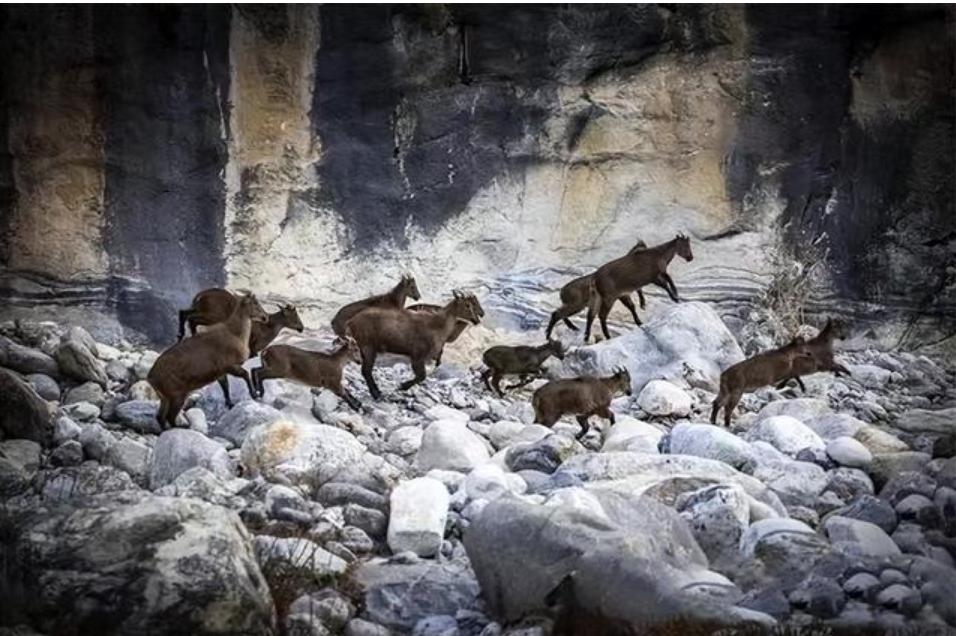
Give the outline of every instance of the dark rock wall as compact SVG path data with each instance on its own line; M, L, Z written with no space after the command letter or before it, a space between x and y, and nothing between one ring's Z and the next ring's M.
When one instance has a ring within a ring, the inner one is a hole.
M268 289L303 302L328 296L340 261L414 249L409 231L436 237L499 182L526 183L518 204L543 187L565 189L558 222L542 213L551 203L526 204L518 229L562 223L567 236L638 219L642 225L617 229L609 243L600 229L574 249L606 246L608 255L632 239L683 226L703 228L694 237L723 236L702 247L702 272L709 261L734 267L735 234L762 234L752 247L780 241L794 259L827 263L831 286L827 310L848 301L926 316L936 330L956 330L953 245L956 240L954 14L952 7L508 5L326 6L296 9L273 7L0 8L0 221L0 294L18 304L75 297L110 309L127 325L165 342L172 334L174 310L203 286L230 284ZM709 209L713 197L694 198L698 182L680 182L704 155L714 164L721 210ZM716 93L728 105L711 113L694 108L694 100L713 100ZM641 217L633 210L673 199L680 204ZM336 237L324 242L314 235L330 232L327 210L335 216ZM781 203L766 233L767 200ZM662 223L652 214L692 214ZM305 100L299 98L302 77L311 82ZM557 249L547 242L538 237L534 249ZM516 205L505 198L484 207ZM496 252L489 262L508 270ZM660 156L675 170L661 172Z

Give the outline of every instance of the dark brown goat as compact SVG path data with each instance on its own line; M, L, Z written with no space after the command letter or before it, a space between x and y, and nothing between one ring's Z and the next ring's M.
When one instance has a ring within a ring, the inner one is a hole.
M590 292L589 305L585 331L585 343L590 339L591 328L595 315L599 317L605 338L611 338L606 323L608 313L617 299L645 286L661 279L672 294L671 298L678 299L678 294L672 278L666 271L669 264L676 254L688 261L693 260L690 242L686 236L680 234L672 240L648 249L633 251L625 256L605 264L594 273ZM636 324L641 325L640 321L635 314Z
M436 358L460 319L476 324L480 322L479 312L475 308L481 306L472 295L466 295L456 291L453 300L436 313L390 309L370 308L354 316L346 325L346 334L354 338L358 344L362 357L362 372L373 398L379 399L381 395L372 372L378 353L392 353L410 357L414 378L399 385L403 391L425 380L425 361Z
M488 349L484 352L482 358L488 368L480 375L489 391L493 388L500 396L504 394L499 384L504 374L517 374L521 376L517 383L507 388L511 389L518 388L527 384L540 374L542 365L549 357L554 356L560 359L564 359L564 351L559 341L550 340L543 345L535 347L529 346L495 346Z
M340 347L328 353L310 351L287 345L274 345L263 351L261 356L262 366L252 370L252 379L259 398L263 395L263 381L270 379L286 379L293 380L308 386L327 389L347 402L349 406L355 410L360 410L360 403L349 391L342 386L342 375L344 367L350 362L360 362L359 348L353 339L346 338L339 341Z
M551 381L535 391L532 400L535 417L534 422L550 427L564 414L574 414L582 429L577 438L581 439L589 430L588 417L595 415L609 420L613 426L616 418L609 407L616 393L632 394L629 371L621 369L608 377L584 377Z
M178 342L160 355L148 373L147 380L160 396L160 407L156 415L161 427L174 425L177 416L190 392L229 374L239 377L246 381L250 394L254 394L250 376L241 364L249 358L249 340L253 322L265 322L267 315L253 295L240 296L235 309L228 319L214 325L193 337Z
M805 340L798 336L785 346L759 354L731 366L721 373L719 392L713 403L710 421L715 425L719 409L724 408L725 426L729 429L733 412L744 393L775 384L785 378L792 377L792 371L795 361L799 359L810 359L812 355Z
M447 339L445 344L452 343L456 341L461 334L471 323L466 320L458 320L454 328ZM405 308L410 311L436 313L441 311L442 307L438 305L423 303L419 303ZM466 299L473 304L473 308L480 319L484 317L484 311L477 299L474 295L466 295ZM443 346L435 358L436 368L441 365L441 359L443 352Z
M414 277L407 275L403 275L400 281L387 293L369 297L349 304L341 308L332 319L331 324L334 333L340 337L345 336L345 327L349 320L366 309L373 308L384 308L399 309L403 308L407 298L420 300L420 294Z
M805 393L806 389L800 376L807 375L818 372L831 371L838 375L850 375L849 369L835 362L833 348L833 340L845 338L846 330L844 323L828 319L825 325L818 335L807 342L807 347L811 354L811 358L801 357L794 360L790 375L777 384L777 388L783 388L792 379L796 380L801 390Z
M559 320L563 320L566 326L575 331L579 329L570 321L570 317L585 309L588 305L590 296L590 289L594 274L592 273L574 279L562 287L559 293L562 305L552 313L546 332L546 338L550 340L553 329ZM636 324L640 324L634 304L629 295L627 294L618 298L630 312ZM676 292L672 290L664 277L660 277L652 283L663 288L675 302L679 301ZM631 254L636 251L646 249L646 243L640 239L627 254ZM642 290L638 288L637 293L641 309L645 309L646 303Z

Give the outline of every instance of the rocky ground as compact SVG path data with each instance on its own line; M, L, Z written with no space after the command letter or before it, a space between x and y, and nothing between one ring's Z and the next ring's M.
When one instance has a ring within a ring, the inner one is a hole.
M98 344L82 329L27 321L0 325L0 539L1 633L15 634L289 634L542 635L572 616L604 616L642 626L680 620L711 627L729 624L894 628L908 626L921 633L944 633L956 626L956 386L953 369L926 357L864 348L837 354L853 376L839 379L822 374L806 379L807 391L766 389L745 397L731 431L706 424L720 369L744 357L739 344L717 315L702 303L682 303L605 343L572 349L565 361L548 363L549 375L604 371L623 363L630 369L635 391L613 403L617 424L602 423L577 442L578 425L569 417L550 429L531 423L530 394L544 379L500 399L486 392L474 370L450 360L407 394L395 389L409 369L403 363L376 369L386 398L371 401L353 364L347 380L365 408L358 414L330 394L282 381L268 383L265 399L255 401L234 381L235 407L227 408L215 384L198 393L174 430L160 431L154 419L155 395L143 379L157 354L126 343ZM315 333L303 343L322 348L329 339Z

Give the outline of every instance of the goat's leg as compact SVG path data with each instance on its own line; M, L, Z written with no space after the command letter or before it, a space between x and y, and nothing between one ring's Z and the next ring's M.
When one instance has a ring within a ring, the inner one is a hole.
M481 379L485 386L488 391L493 391L491 384L489 383L489 379L493 373L492 369L489 368L484 370L481 374Z
M189 327L191 337L192 336L196 336L197 330L199 323L192 314L187 319L187 323Z
M559 309L552 312L549 322L546 328L546 339L550 340L553 329L559 318L558 312L561 310Z
M612 426L616 423L615 414L607 407L603 407L602 409L598 410L595 414L603 418L608 420Z
M665 283L664 287L674 302L680 302L677 289L671 276L666 272L662 272L659 277L659 279L664 281Z
M376 356L374 350L364 348L361 352L362 360L361 368L363 377L365 380L371 396L376 400L381 399L381 393L376 383L372 372Z
M157 423L158 421L161 430L165 428L166 417L169 407L169 400L164 396L160 396L160 404L157 410L156 417Z
M831 369L838 378L841 375L850 376L851 374L849 370L844 366L838 363L833 362Z
M441 364L441 361L443 353L443 345L439 350L435 358L435 366L436 370Z
M252 383L255 388L256 393L252 396L260 398L264 395L264 380L269 379L273 379L281 377L267 367L259 367L251 370Z
M729 431L731 424L732 416L742 396L741 392L736 392L731 394L724 407L725 411L724 415L725 417L725 426Z
M725 407L727 398L726 394L720 391L712 403L712 408L710 418L710 422L712 425L716 425L717 416L721 408Z
M806 393L806 388L800 376L794 376L794 378L797 382L800 388L801 392Z
M424 360L413 360L411 364L414 375L412 379L405 382L400 385L400 390L407 390L413 386L424 381L426 377L425 363Z
M240 365L235 365L228 370L227 374L243 379L245 382L249 393L251 397L255 397L255 389L249 374L247 370Z
M185 336L185 326L188 319L192 313L191 309L179 311L179 323L178 340L182 340Z
M349 407L356 411L361 411L361 403L346 389L340 385L337 389L333 388L331 389L333 393L345 401Z
M166 420L170 428L171 427L175 427L177 416L182 409L185 400L185 396L182 396L171 399L169 407L166 416Z
M638 298L639 300L639 304L641 309L644 310L646 306L646 302L645 297L640 287L637 291Z
M618 298L625 306L630 312L633 318L636 325L641 325L641 322L637 314L635 305L629 295L625 295ZM642 309L644 305L642 301ZM639 289L637 293L640 293ZM640 297L643 299L643 296Z
M500 384L503 374L497 370L493 372L491 380L491 385L493 386L494 390L500 397L504 397L504 391L501 389Z
M233 404L231 399L229 386L228 375L223 375L217 380L221 388L225 401L225 403L228 408L232 408Z
M580 415L575 417L577 421L581 427L581 431L576 437L577 440L581 440L586 435L589 430L589 415Z
M788 376L779 382L775 385L775 388L779 390L785 388L788 384L789 382L792 378L792 376Z
M594 320L597 308L597 299L592 298L589 304L588 309L585 328L584 339L585 344L589 343L591 332L592 324Z
M599 311L599 317L603 334L606 339L610 339L611 337L607 324L607 317L611 308L613 305L614 299L609 303L603 301ZM637 324L640 325L640 321L638 320Z
M528 384L533 381L537 376L533 374L522 374L519 379L519 381L512 385L506 388L510 390L520 388Z

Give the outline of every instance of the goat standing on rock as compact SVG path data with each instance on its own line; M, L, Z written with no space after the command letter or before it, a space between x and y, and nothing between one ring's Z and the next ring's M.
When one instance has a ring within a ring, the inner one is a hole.
M261 356L262 366L252 370L252 379L259 398L263 395L263 381L269 379L289 379L312 387L325 388L344 400L353 410L360 410L360 402L342 386L342 371L349 362L360 362L359 350L355 341L349 337L338 341L340 345L337 349L329 353L310 351L287 345L274 345L263 351Z
M350 319L367 309L373 308L392 309L402 309L408 297L420 301L420 295L415 278L404 274L398 284L387 293L369 297L346 305L339 310L332 319L331 324L334 334L340 337L344 337L346 326Z
M471 322L466 320L458 320L454 328L446 340L445 344L454 343ZM435 313L441 311L442 306L425 303L419 303L405 308L409 311ZM484 318L484 310L473 295L468 295L465 297L474 303L473 308L479 318ZM435 362L436 368L441 365L441 359L443 352L443 346L435 358Z
M594 276L594 272L577 278L564 285L560 290L561 306L553 312L546 330L546 339L550 340L553 329L559 320L563 320L567 327L578 332L577 327L570 321L570 317L585 309L588 305L592 280ZM628 293L618 298L630 312L636 324L640 324L634 304ZM664 289L675 302L679 301L676 291L672 290L663 277L659 277L652 283ZM636 244L627 254L632 254L637 251L646 249L646 243L642 240L638 240ZM645 298L640 288L636 290L641 310L645 309L646 303Z
M189 393L229 374L239 377L246 381L251 396L255 394L249 374L241 365L249 358L249 342L253 322L266 322L267 314L252 294L239 297L234 310L227 320L213 325L208 329L190 338L180 341L162 353L150 369L146 379L160 397L160 406L156 416L162 428L175 425L176 418Z
M835 362L833 348L833 339L845 337L846 329L845 324L828 319L825 325L818 335L807 342L807 349L811 352L811 357L800 357L795 359L791 368L791 373L775 387L781 389L792 379L796 380L801 390L806 393L806 388L802 381L800 376L825 371L832 371L837 376L851 374L847 368Z
M614 424L616 418L610 408L610 404L616 393L632 394L630 374L626 369L619 369L610 377L584 377L551 381L535 391L532 402L535 415L534 422L550 427L564 414L574 414L582 429L577 438L582 439L589 429L588 419L592 414L602 417Z
M690 263L693 259L689 238L681 233L670 241L644 250L633 250L627 255L612 261L599 268L593 275L584 340L588 343L595 314L599 317L605 338L611 338L606 323L608 313L616 300L660 279L665 285L675 302L679 299L677 289L666 269L675 255L679 255ZM635 313L634 317L637 325L641 324Z
M794 377L793 370L798 360L812 361L812 353L807 342L803 338L797 337L783 347L758 354L734 365L723 371L720 377L720 385L718 394L713 403L710 419L711 424L716 424L716 419L720 409L724 409L725 426L729 429L733 413L744 392L751 391Z
M493 389L501 396L505 395L499 385L503 374L516 374L521 376L519 382L507 388L512 389L518 388L527 384L540 374L542 365L549 357L554 356L560 360L564 360L564 351L559 341L550 340L543 345L537 347L527 346L495 346L486 350L482 357L483 361L488 368L482 373L481 378L489 391Z
M455 291L453 300L435 313L421 311L413 312L402 309L369 308L355 315L346 325L346 335L353 337L358 344L362 359L362 372L373 399L382 397L372 372L378 353L392 353L410 357L414 378L401 384L400 389L405 390L423 381L426 377L425 362L439 356L450 334L454 331L459 320L465 320L476 325L480 322L480 305L473 295Z

